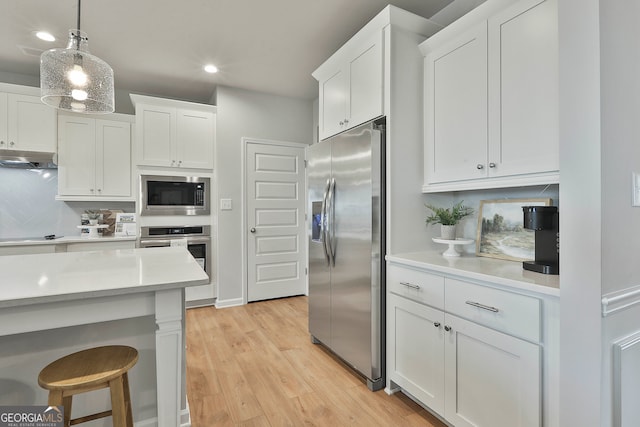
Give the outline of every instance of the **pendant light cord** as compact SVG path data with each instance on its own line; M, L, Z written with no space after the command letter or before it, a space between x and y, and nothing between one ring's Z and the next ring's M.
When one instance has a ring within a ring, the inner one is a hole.
M81 0L78 0L78 9L77 24L78 36L80 36L80 29L81 5Z

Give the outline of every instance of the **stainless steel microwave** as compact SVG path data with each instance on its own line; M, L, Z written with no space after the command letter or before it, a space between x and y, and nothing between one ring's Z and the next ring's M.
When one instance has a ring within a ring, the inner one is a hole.
M141 175L141 215L210 215L210 177L183 176Z

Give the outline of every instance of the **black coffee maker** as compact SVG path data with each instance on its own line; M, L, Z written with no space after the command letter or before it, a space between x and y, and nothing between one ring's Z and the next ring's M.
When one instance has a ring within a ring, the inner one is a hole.
M558 208L554 206L523 206L524 222L524 228L528 229L535 230L535 261L523 261L523 269L540 273L558 275L559 273L559 219Z

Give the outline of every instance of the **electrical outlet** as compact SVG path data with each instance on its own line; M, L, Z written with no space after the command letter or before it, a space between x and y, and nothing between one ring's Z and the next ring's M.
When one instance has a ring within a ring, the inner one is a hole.
M220 199L220 209L223 210L232 210L232 199Z

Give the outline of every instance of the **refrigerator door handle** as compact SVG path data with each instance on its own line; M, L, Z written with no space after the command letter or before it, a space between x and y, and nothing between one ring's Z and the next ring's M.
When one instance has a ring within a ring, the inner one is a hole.
M334 202L335 196L335 189L336 185L335 178L332 178L328 196L327 213L329 220L329 224L327 232L328 240L328 246L329 252L333 266L335 266L335 250L336 252L335 243L335 206Z
M327 179L321 209L321 218L320 222L321 226L321 237L324 254L328 265L330 266L330 258L327 240L327 199L330 188L330 181L331 180Z

